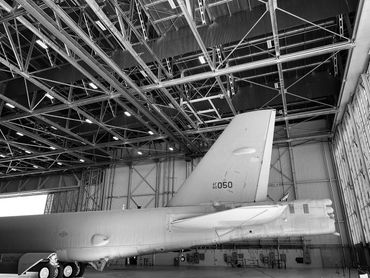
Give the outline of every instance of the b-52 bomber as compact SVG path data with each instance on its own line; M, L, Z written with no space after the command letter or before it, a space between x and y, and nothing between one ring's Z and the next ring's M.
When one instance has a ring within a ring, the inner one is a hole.
M112 259L185 249L197 246L211 245L253 239L328 234L335 233L333 210L330 200L299 200L288 202L266 202L275 118L275 110L265 110L236 115L165 208L157 208L78 212L28 216L6 217L0 219L0 253L23 253L18 264L18 274L24 273L32 268L38 270L39 278L74 277L81 277L86 263L101 271L107 262Z

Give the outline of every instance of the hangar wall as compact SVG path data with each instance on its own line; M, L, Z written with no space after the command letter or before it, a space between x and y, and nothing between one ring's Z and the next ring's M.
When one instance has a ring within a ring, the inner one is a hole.
M347 105L345 113L341 123L337 128L333 142L333 151L339 179L340 190L345 208L346 217L350 231L350 240L352 244L356 246L357 255L362 265L370 265L370 250L369 246L370 242L370 108L370 76L369 71L361 76L351 102Z

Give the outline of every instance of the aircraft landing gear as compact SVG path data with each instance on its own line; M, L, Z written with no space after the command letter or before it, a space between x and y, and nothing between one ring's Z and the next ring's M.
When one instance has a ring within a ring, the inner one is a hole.
M51 254L48 258L48 259L43 261L39 264L38 273L38 277L41 278L57 278L60 273L59 268L59 266L56 254Z
M60 269L62 275L61 277L65 278L82 277L84 273L86 265L84 264L79 263L75 262L70 262L72 263L62 263Z
M77 273L76 277L82 277L84 273L86 268L86 264L81 263L77 263L79 264L79 273Z
M49 263L43 263L39 271L38 272L38 277L41 278L57 278L58 274L58 267Z

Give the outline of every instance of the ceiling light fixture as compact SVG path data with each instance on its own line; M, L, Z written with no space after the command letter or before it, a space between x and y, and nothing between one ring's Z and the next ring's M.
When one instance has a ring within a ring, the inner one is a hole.
M33 168L38 169L39 167L37 165L33 165Z
M132 116L131 115L128 111L125 111L124 114L128 117Z
M175 149L172 147L167 148L171 151L173 151Z
M140 70L140 72L143 76L144 78L148 77L148 76L144 70Z
M94 22L99 26L99 27L102 31L106 31L107 30L105 26L103 25L101 21L98 20Z
M92 124L92 121L90 119L86 119L85 121L90 124Z
M2 158L5 158L6 156L2 154L0 154L1 159Z
M50 127L54 130L56 130L58 129L54 126L52 126Z
M79 159L80 162L83 163L86 161L83 159Z
M115 136L113 136L113 139L117 141L119 140L119 138Z
M154 135L154 132L150 130L149 129L148 134L153 135Z
M46 97L50 99L51 100L55 99L54 98L53 96L48 93L46 93L45 96Z
M199 56L198 58L201 64L205 64L206 62L205 57L203 56Z
M137 151L138 156L139 155L140 155L144 154L140 151Z
M14 109L15 107L15 106L9 103L6 103L6 107L7 106L10 108Z
M62 166L63 164L61 162L57 162L58 165Z
M20 132L16 132L16 134L20 136L24 136L24 134Z
M24 151L28 154L31 154L32 152L28 150L26 150Z
M48 147L52 150L56 150L56 148L52 146Z
M44 49L48 49L48 47L42 40L38 39L37 41L36 39L36 43L41 47Z
M99 88L92 82L90 82L89 85L91 88L96 90L97 89Z

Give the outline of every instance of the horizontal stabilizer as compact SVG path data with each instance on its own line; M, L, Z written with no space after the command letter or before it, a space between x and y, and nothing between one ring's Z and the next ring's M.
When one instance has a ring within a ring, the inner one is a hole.
M255 225L267 223L272 221L276 219L281 216L285 209L287 205L262 205L260 206L247 206L223 211L200 216L189 218L184 219L176 220L171 223L173 228L194 229L214 229L231 228L238 227L246 225Z

